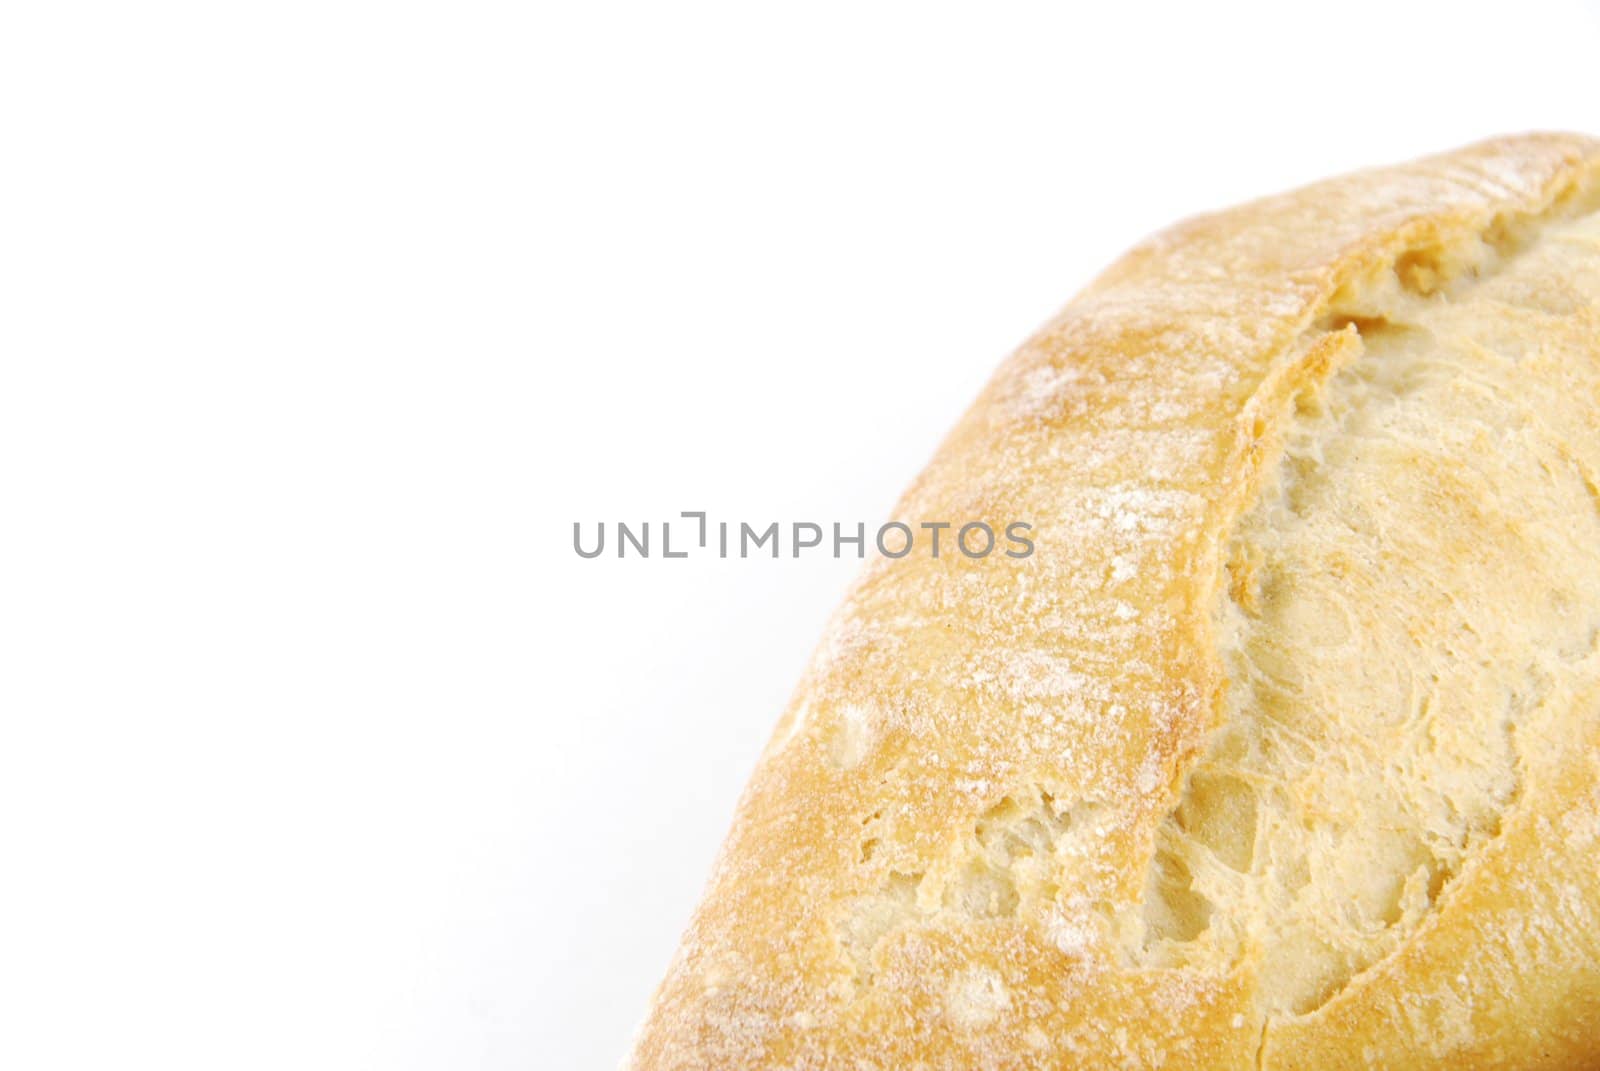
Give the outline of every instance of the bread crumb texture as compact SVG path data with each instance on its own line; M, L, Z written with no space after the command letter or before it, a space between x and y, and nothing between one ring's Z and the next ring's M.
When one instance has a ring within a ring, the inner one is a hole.
M1036 524L1032 557L872 559L834 617L746 792L704 898L644 1022L628 1065L641 1071L1101 1068L1580 1068L1600 1065L1600 143L1534 134L1337 180L1185 223L1138 246L1006 362L898 506L896 517Z

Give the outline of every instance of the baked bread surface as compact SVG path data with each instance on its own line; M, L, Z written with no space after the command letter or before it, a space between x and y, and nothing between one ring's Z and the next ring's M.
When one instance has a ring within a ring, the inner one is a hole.
M1600 142L1534 134L1340 179L1181 224L1130 251L1002 366L895 510L898 520L1035 524L1032 556L873 558L838 610L753 776L705 894L643 1024L629 1065L641 1071L724 1069L1233 1068L1571 1068L1600 1065Z

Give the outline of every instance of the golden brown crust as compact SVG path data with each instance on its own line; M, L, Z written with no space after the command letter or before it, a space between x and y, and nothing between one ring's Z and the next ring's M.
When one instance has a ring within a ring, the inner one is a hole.
M1574 656L1559 689L1561 711L1543 728L1568 742L1538 760L1518 753L1514 801L1490 784L1500 828L1462 834L1462 858L1391 935L1362 943L1301 1013L1276 1006L1263 978L1275 955L1256 931L1198 941L1152 909L1161 844L1220 723L1238 715L1218 607L1248 596L1250 563L1235 558L1235 537L1277 473L1304 400L1378 344L1361 336L1378 279L1443 302L1448 278L1497 270L1544 228L1593 208L1600 143L1567 135L1500 139L1402 167L1357 174L1177 226L1133 249L1005 363L900 503L899 519L1035 523L1032 557L873 559L837 613L749 785L710 883L638 1038L631 1065L641 1071L774 1068L1311 1067L1584 1067L1600 1054L1600 686L1593 652ZM1569 399L1549 433L1600 503L1600 280L1586 251L1546 265L1529 285L1571 287L1538 314L1562 321L1507 328L1520 345L1559 335L1562 359L1533 365L1548 394ZM1483 248L1496 260L1488 268L1462 251Z

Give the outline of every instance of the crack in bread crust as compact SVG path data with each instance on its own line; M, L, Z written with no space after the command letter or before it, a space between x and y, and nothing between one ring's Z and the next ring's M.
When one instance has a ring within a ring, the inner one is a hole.
M1600 220L1581 202L1541 223L1496 221L1481 242L1406 252L1322 319L1328 330L1354 333L1353 356L1335 375L1301 389L1281 437L1281 454L1259 500L1240 520L1230 540L1216 624L1229 683L1221 725L1160 833L1147 884L1144 962L1189 966L1254 950L1261 960L1262 1008L1271 1016L1309 1014L1406 941L1500 828L1521 789L1524 735L1578 747L1577 726L1561 724L1576 696L1596 678L1591 652L1600 622L1600 524L1586 475L1566 445L1592 416L1585 400L1550 394L1530 372L1531 357L1480 342L1482 321L1506 314L1511 293L1521 314L1559 315L1536 302L1581 262L1600 276Z

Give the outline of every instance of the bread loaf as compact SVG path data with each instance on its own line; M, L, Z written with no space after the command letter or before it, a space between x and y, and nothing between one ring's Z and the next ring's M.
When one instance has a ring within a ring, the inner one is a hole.
M709 885L638 1036L630 1064L639 1071L1098 1068L1600 1068L1600 143L1572 135L1499 139L1413 164L1352 175L1182 224L1135 247L1008 360L899 504L897 518L1034 523L1032 556L872 559L836 614L751 780Z

